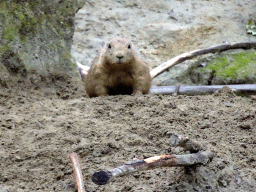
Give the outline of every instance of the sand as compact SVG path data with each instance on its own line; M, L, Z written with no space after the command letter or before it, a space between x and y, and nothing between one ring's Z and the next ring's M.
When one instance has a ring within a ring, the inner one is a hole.
M69 80L63 82L57 81L49 88L44 85L38 86L28 83L24 86L12 86L9 82L9 88L2 88L0 94L0 139L1 143L0 148L0 189L8 191L76 191L74 178L71 163L68 157L69 153L74 152L78 154L84 177L86 191L224 191L256 191L256 104L255 100L245 97L236 96L229 90L205 96L186 96L182 95L174 96L153 95L135 96L112 96L93 98L84 97L81 82L77 78L78 82L66 84ZM173 168L161 168L137 173L117 178L109 184L102 186L95 185L91 180L91 176L95 171L112 169L136 158L141 159L164 154L185 154L183 149L169 147L169 138L171 133L184 135L201 142L205 142L210 150L215 153L213 161L206 166L197 166L187 169L183 167Z

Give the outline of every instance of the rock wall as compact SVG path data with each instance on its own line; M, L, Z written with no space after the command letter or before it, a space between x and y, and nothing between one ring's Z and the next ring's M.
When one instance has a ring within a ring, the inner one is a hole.
M63 71L68 72L74 68L74 64L71 59L70 51L74 32L74 20L75 14L84 4L86 0L6 0L4 1L0 1L0 65L5 66L9 73L14 74L20 74L25 77L29 71L44 73Z

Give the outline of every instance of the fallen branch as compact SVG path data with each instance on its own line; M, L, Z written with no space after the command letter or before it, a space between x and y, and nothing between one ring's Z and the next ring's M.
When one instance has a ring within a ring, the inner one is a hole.
M220 85L200 86L167 86L151 87L150 92L152 94L160 94L167 95L175 93L180 94L193 95L200 94L213 93L216 91L221 89L226 86L230 88L236 93L256 93L256 84L240 84L238 85Z
M81 77L82 81L83 81L88 72L90 68L90 67L83 65L77 62L76 61L77 65L77 69Z
M187 137L182 136L180 135L172 134L172 136L170 138L170 145L173 146L178 146L182 147L187 151L191 151L189 152L194 153L200 151L205 151L207 148L205 144L203 143L199 143L201 142L194 141Z
M78 189L78 192L85 192L84 184L83 179L82 173L78 159L77 155L76 153L72 153L70 154L69 155L69 156L72 162L74 172L75 176Z
M196 153L192 154L180 155L167 155L157 156L149 158L142 160L138 160L130 162L125 163L124 165L116 168L109 171L101 171L94 173L92 177L92 181L96 184L100 185L104 185L110 181L115 177L116 177L132 173L140 171L148 170L161 167L174 167L187 166L199 164L206 164L211 161L214 156L213 152L207 151L203 151Z
M185 53L182 54L173 58L170 60L162 64L150 71L151 76L152 80L154 78L165 71L166 70L184 61L200 55L211 53L220 52L225 51L231 49L247 49L251 48L256 47L256 42L242 42L238 43L228 43L222 44L215 46L210 47L205 49L201 49Z
M207 148L205 144L198 142L192 140L186 137L179 135L173 134L170 138L170 146L180 146L187 150L191 152L198 152L190 154L182 155L167 155L157 156L149 158L142 160L137 160L130 162L125 163L124 165L113 169L108 171L101 171L97 172L92 175L92 181L99 185L103 185L107 183L116 177L136 172L141 171L148 170L161 167L172 167L189 166L198 164L202 164L204 165L211 161L214 155L211 151L205 151Z

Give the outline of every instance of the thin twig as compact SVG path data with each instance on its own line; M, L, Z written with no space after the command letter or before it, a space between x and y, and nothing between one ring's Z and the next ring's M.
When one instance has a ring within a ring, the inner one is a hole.
M94 173L92 177L92 181L96 184L100 185L104 185L110 181L115 177L116 177L132 173L140 171L148 170L160 167L173 167L188 166L198 164L205 164L211 161L211 160L214 156L213 152L207 151L199 151L201 152L191 154L181 155L167 155L157 156L149 158L142 160L138 160L130 162L125 163L124 165L108 171L101 171Z
M254 42L249 42L231 43L226 43L214 46L204 49L195 50L190 52L184 53L180 55L175 57L168 61L162 64L150 71L151 76L152 80L154 78L165 71L166 70L186 60L193 58L193 57L205 54L219 52L225 51L231 49L247 49L251 48L256 47L256 41Z
M74 153L69 154L69 158L71 159L72 163L75 176L78 189L78 192L85 192L84 184L83 179L82 173L78 159L77 154L73 152Z

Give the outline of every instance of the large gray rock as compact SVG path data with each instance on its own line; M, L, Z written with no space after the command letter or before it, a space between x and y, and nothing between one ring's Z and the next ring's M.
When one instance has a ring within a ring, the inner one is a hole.
M21 1L15 0L0 1L0 65L4 65L10 74L20 74L25 77L29 71L39 72L46 75L49 72L63 71L68 72L74 68L74 64L71 59L70 51L71 47L74 30L74 20L75 14L83 5L86 0L23 0Z

